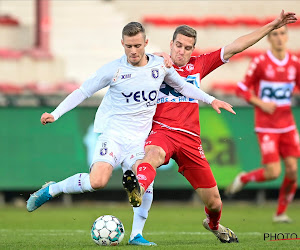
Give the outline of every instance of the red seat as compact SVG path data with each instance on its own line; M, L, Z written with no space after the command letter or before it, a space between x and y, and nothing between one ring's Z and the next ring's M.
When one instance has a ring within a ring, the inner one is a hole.
M66 94L69 94L80 87L80 86L81 85L76 82L72 81L62 81L64 82L60 82L56 83L57 86L59 90L60 91Z
M40 95L50 95L57 94L59 93L59 89L57 85L50 85L46 83L36 82L30 82L25 85L25 89L28 91L32 92L33 94Z
M11 26L19 26L19 21L15 18L8 15L2 15L4 16L0 16L0 25Z
M232 22L233 25L238 25L253 26L257 26L261 25L261 21L255 17L237 17L233 19Z
M151 24L157 26L175 26L184 24L196 27L196 26L203 27L211 26L212 25L224 27L241 25L248 26L261 26L274 20L274 17L271 17L260 19L254 16L248 16L236 17L232 18L219 16L215 17L216 16L208 16L200 18L191 16L177 16L173 17L163 16L145 16L143 19L143 23L147 24ZM300 25L300 21L289 25L296 27L298 25Z
M23 88L22 86L18 86L12 83L7 82L3 82L1 83L0 84L0 93L2 93L6 95L18 95L22 94L24 89Z
M1 58L12 59L17 59L21 58L24 54L24 52L23 51L8 49L0 49L0 56Z

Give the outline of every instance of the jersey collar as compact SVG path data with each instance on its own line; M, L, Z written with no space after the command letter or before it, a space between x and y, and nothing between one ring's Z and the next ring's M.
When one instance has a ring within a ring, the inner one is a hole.
M267 52L268 57L270 58L272 62L279 66L285 66L287 63L289 59L289 55L286 51L285 58L282 60L280 60L275 57L269 49Z

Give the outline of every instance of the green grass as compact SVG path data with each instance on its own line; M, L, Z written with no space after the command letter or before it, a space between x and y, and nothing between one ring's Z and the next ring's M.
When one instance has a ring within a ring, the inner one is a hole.
M300 249L300 240L270 241L264 241L264 233L297 233L300 239L300 219L299 214L300 204L291 204L288 213L295 221L291 224L272 224L271 219L276 206L274 203L263 206L258 206L241 203L224 203L221 223L234 231L240 240L240 244L223 244L216 240L215 236L203 228L201 223L205 216L202 205L171 204L167 205L154 203L144 230L144 237L159 244L155 249L260 249ZM125 237L118 249L143 249L148 248L127 245L130 234L132 217L132 210L129 204L103 204L92 204L78 205L68 208L57 206L45 206L32 213L28 213L24 208L6 207L0 208L0 249L96 249L100 248L92 240L90 236L90 228L94 220L98 217L105 214L113 214L123 222L126 232Z

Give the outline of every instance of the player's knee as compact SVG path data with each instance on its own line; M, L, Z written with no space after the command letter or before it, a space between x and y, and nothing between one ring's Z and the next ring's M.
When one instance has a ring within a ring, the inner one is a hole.
M96 176L98 177L93 176L95 177L90 177L90 183L92 188L95 189L95 190L104 188L107 184L108 183L108 179L104 178L102 177L104 176Z
M220 198L216 198L215 199L211 199L208 201L208 205L207 203L206 206L210 211L220 211L222 207L222 202Z
M90 174L90 183L92 188L96 190L99 189L104 188L107 184L112 174L113 168L109 163L99 162L97 162L93 164Z
M276 164L267 164L266 167L265 172L265 176L267 180L272 180L276 179L280 176L281 172L281 168L280 163Z
M288 178L293 179L297 179L297 175L298 171L297 165L295 166L286 167L285 174Z
M269 179L273 180L278 178L279 177L281 173L281 169L279 168L275 168L277 169L273 169L269 175Z
M147 146L146 152L147 156L148 157L152 159L156 159L157 160L159 165L163 164L165 160L166 153L165 152L161 147L155 146Z

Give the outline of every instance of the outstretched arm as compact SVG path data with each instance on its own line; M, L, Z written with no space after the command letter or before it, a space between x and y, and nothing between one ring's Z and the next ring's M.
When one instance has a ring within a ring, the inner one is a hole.
M271 22L256 30L251 33L248 34L240 37L235 40L235 41L228 45L224 47L224 59L227 60L233 56L234 55L241 52L256 43L273 30L281 27L287 24L296 22L297 18L295 17L295 13L289 12L284 12L284 10L282 10L282 11L278 17Z
M47 113L45 113L41 116L41 120L40 118L42 124L45 125L48 123L52 123L58 119L61 116L74 108L82 102L88 97L81 89L77 89L74 91L63 100L58 106L51 114Z
M208 104L211 104L214 109L219 113L221 113L220 108L222 108L234 114L236 113L233 110L231 105L225 102L218 100L214 97L210 95L198 88L194 85L185 81L175 70L174 68L170 68L172 69L168 69L168 73L165 78L165 82L172 87L177 91L186 97L194 99L199 100Z
M236 114L234 110L231 108L234 107L230 104L226 102L219 100L214 97L209 95L205 92L201 90L194 85L189 83L186 83L182 89L179 92L185 96L191 98L200 100L209 104L211 104L212 108L218 113L220 114L221 112L220 110L221 108L226 110L231 113Z
M59 105L51 114L45 112L40 119L42 124L44 125L48 123L52 123L64 114L77 106L87 98L91 96L99 90L109 85L110 81L112 78L116 68L115 66L116 62L114 61L107 64L98 69L91 77L84 82L80 88L75 90L62 101Z
M236 114L236 112L231 108L234 107L230 104L226 102L216 99L211 103L212 108L219 114L221 113L220 108L224 109L231 113Z

